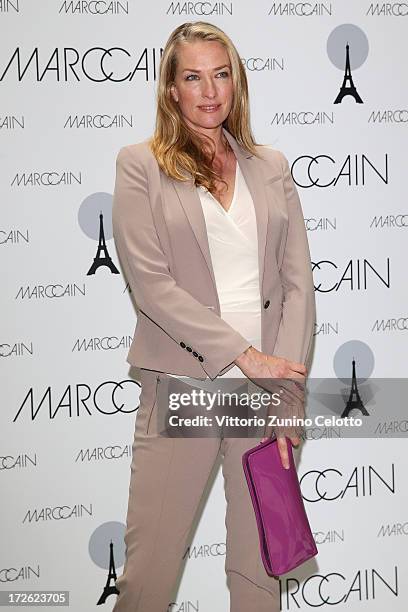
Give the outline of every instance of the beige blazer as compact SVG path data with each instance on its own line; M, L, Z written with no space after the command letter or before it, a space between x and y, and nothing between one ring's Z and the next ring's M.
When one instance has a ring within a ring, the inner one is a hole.
M247 340L220 317L220 308L201 203L192 179L187 182L176 181L166 176L160 169L146 142L123 146L117 155L112 217L114 239L124 272L135 300L137 322L127 361L133 366L203 379L223 374L233 366L233 360L251 345ZM309 357L316 315L313 280L307 236L299 196L291 175L287 159L281 151L263 146L257 147L263 159L247 153L224 128L224 133L234 152L254 201L258 233L259 281L262 304L262 351L307 364Z

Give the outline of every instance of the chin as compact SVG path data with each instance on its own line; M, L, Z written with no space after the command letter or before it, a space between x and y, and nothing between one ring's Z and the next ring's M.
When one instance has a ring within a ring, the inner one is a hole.
M196 124L204 128L215 128L223 124L227 117L223 117L222 114L218 113L213 116L209 116L203 119L203 117L197 118Z

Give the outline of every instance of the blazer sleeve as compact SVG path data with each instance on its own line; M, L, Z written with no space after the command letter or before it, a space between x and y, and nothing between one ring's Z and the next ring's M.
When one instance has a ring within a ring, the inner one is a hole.
M149 196L148 180L142 160L125 146L120 149L116 159L116 173L112 213L113 234L117 250L126 276L139 309L175 341L179 345L189 346L200 355L196 358L190 351L191 359L197 359L205 372L212 379L231 368L235 359L251 345L248 341L217 314L209 309L176 283L170 272L167 259L162 249L154 223Z
M305 364L309 358L316 317L316 311L314 287L309 247L302 209L297 189L292 178L287 158L280 152L282 167L284 191L287 203L288 217L288 229L280 273L283 290L283 299L282 316L274 349L274 355L282 357Z

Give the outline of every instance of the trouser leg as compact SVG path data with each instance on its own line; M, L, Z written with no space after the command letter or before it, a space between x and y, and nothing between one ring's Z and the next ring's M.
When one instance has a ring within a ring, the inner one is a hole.
M112 612L166 612L180 568L195 514L219 451L220 438L166 438L157 436L154 428L155 374L146 372L142 376L142 390L138 412L133 446L125 538L126 554L123 573L115 582L120 592Z
M280 609L271 593L259 586L246 577L234 571L228 573L228 584L230 592L230 612L278 612Z
M226 551L225 570L229 579L231 607L231 612L243 612L247 610L254 612L279 612L280 608L279 579L275 577L270 577L266 572L262 562L256 519L242 465L242 456L245 451L259 443L260 438L224 438L221 448L223 455L222 469L224 478L225 494L227 505L225 521L226 529Z

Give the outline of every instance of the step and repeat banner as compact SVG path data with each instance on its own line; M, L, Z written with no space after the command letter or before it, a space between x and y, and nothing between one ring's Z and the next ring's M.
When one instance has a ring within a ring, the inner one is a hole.
M0 168L1 338L0 484L2 493L0 568L0 591L55 591L54 606L60 591L69 592L69 603L74 612L89 612L101 606L110 611L118 597L113 580L123 572L125 527L133 436L140 389L138 373L125 362L137 320L112 238L111 210L116 156L122 146L146 139L153 131L158 70L161 51L172 29L186 21L209 20L224 29L237 46L249 79L252 127L257 141L285 152L300 196L310 245L316 295L317 317L311 377L351 381L353 365L357 379L344 387L338 414L348 405L357 414L369 413L378 424L372 436L349 438L334 426L309 427L297 460L302 493L319 551L319 556L281 578L281 610L403 611L408 605L406 544L408 535L406 420L392 418L390 403L375 404L375 393L363 393L371 379L402 379L406 376L407 298L406 246L408 219L405 183L407 176L408 73L406 69L408 8L407 3L231 1L224 2L0 0ZM183 572L169 611L225 612L230 606L225 574L225 499L221 470L217 470L182 562Z

